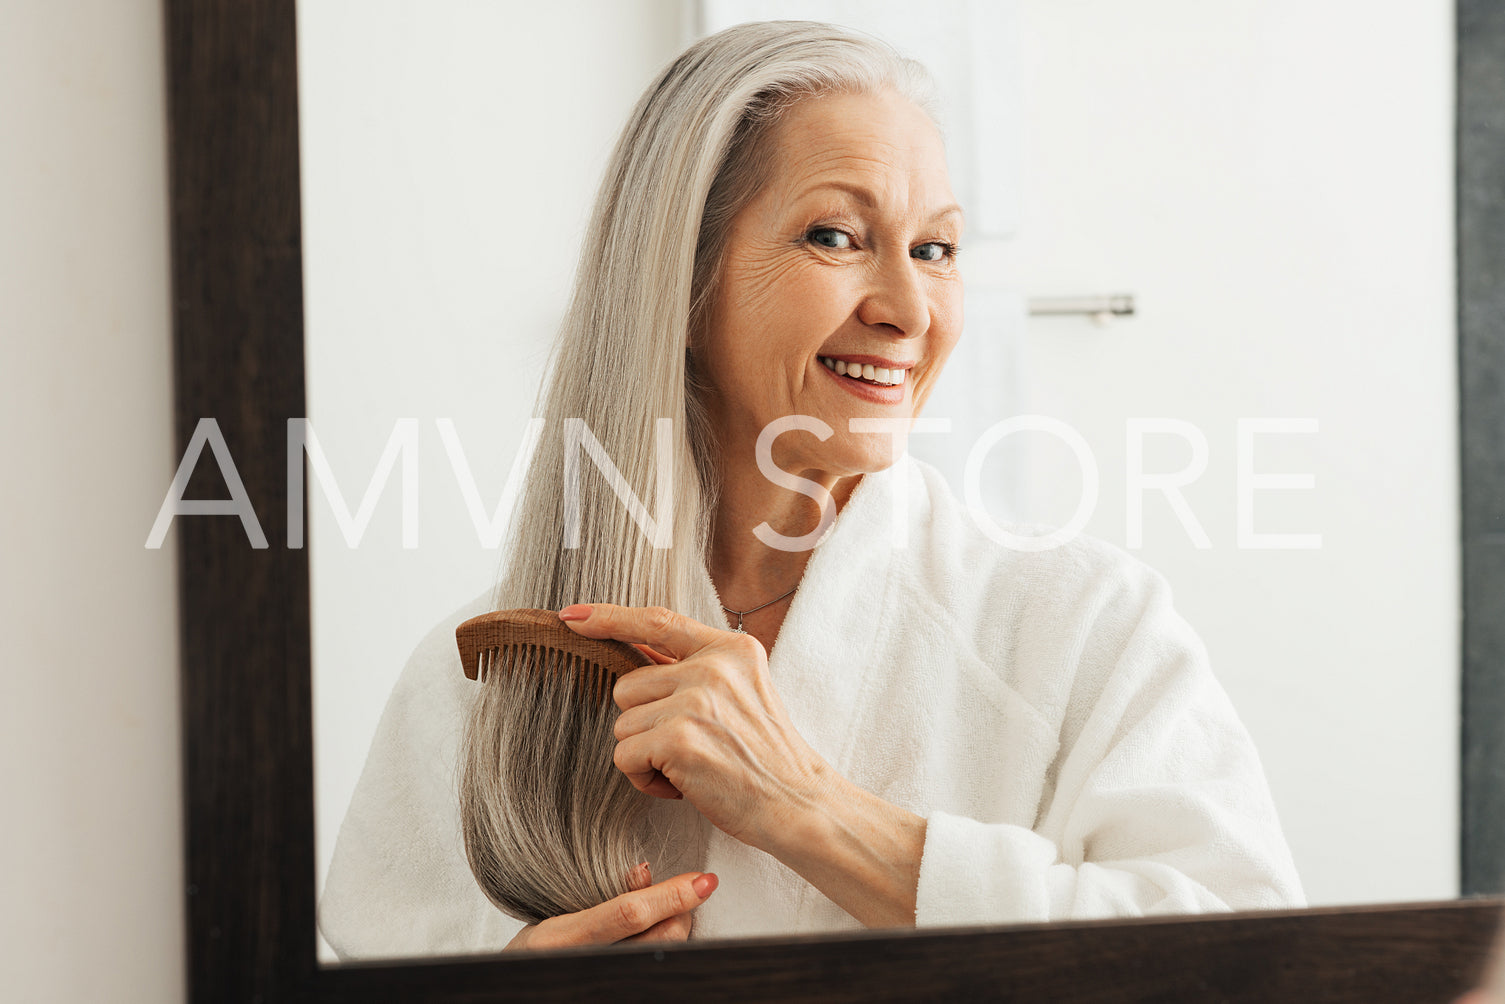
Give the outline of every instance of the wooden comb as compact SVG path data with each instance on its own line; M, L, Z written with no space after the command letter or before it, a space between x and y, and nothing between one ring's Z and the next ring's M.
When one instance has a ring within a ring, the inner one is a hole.
M610 696L615 677L655 661L631 644L614 640L593 639L577 634L564 624L553 610L514 609L486 613L461 623L455 633L466 678L484 682L492 672L530 666L536 672L565 672L571 674L582 690L601 700Z

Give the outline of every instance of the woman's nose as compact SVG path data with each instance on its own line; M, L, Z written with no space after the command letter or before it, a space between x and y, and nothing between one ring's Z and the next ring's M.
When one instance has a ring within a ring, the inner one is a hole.
M858 308L858 316L866 325L891 329L887 333L903 337L914 337L924 334L930 326L931 305L924 277L919 273L918 262L906 255L889 260L873 275L871 283Z

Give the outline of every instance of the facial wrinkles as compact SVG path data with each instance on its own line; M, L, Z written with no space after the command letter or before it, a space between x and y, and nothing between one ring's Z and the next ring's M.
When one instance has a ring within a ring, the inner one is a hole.
M761 319L763 326L775 325L807 310L818 316L826 304L789 302L789 289L830 290L844 281L828 271L834 267L890 268L897 257L905 268L914 270L926 301L926 330L943 329L949 314L941 284L955 281L954 269L947 263L928 264L909 256L911 242L927 239L956 241L952 221L941 221L922 231L909 221L921 214L917 210L895 220L887 207L897 197L884 191L895 174L877 159L844 154L811 158L809 176L783 187L759 213L750 214L756 225L737 235L727 263L734 299L726 304L733 318ZM829 221L852 232L866 254L826 251L803 239L811 228ZM950 346L928 344L918 347L920 365L910 375L918 378L911 392L917 406L928 395L934 372ZM829 188L807 195L809 177L817 184L830 180L857 183L878 195L878 209L870 209L850 194ZM783 378L785 411L792 409L809 373L804 364L772 368ZM861 299L853 294L847 316L830 318L832 336L849 322ZM734 343L749 348L763 342L759 330L748 330ZM765 353L741 353L744 362L757 362L761 371L770 361ZM870 352L879 346L863 345Z
M814 123L797 119L787 134L781 152L787 162L780 164L774 176L791 179L782 191L787 203L780 209L789 211L793 200L825 181L855 182L875 195L880 216L891 217L914 230L923 225L924 195L927 189L925 173L918 168L907 173L894 168L911 160L918 147L940 142L934 135L914 136L906 142L894 142L884 136L867 133L858 122L843 130L817 129ZM851 196L830 190L829 196L853 203L855 208L870 212ZM936 208L951 201L948 192L937 192Z
M792 181L783 187L778 205L768 213L767 226L794 229L829 218L855 228L857 239L870 253L855 260L874 266L896 255L908 260L911 247L917 241L940 240L957 243L959 222L954 216L932 217L930 211L951 201L945 185L935 199L925 199L929 181L922 170L899 171L894 167L913 155L913 150L881 139L858 136L844 146L861 146L863 153L854 153L840 144L828 149L808 149L797 155L787 172ZM876 205L868 206L853 193L831 186L835 182L870 192ZM928 278L944 276L950 263L923 268L921 274ZM840 255L831 255L831 260L842 261Z
M726 263L731 295L723 305L725 316L735 323L730 342L738 348L726 362L740 380L760 380L768 388L770 376L779 381L773 385L784 389L784 399L777 404L778 415L749 416L764 422L794 411L794 400L803 387L803 371L798 369L790 375L786 359L769 359L770 337L788 323L798 324L798 318L790 318L787 290L801 288L802 272L816 266L795 247L786 247L760 236L740 242ZM786 386L786 375L792 376L794 383Z
M924 404L955 338L960 277L952 261L929 263L911 256L912 247L924 241L958 241L961 221L955 217L931 218L934 209L954 201L944 178L913 165L917 145L939 140L929 136L894 143L864 131L860 123L831 126L830 116L820 121L792 120L782 138L770 182L734 224L724 265L725 284L719 307L730 339L723 342L722 377L745 391L728 395L735 412L723 417L749 429L795 410L816 362L812 355L821 344L836 344L843 351L881 352L893 344L891 330L878 337L871 331L837 342L842 329L858 330L863 291L844 278L844 268L906 268L924 299L926 331L893 355L919 361L910 374L913 414ZM851 233L860 252L825 248L804 239L813 228L829 223ZM821 186L833 180L871 192L875 203L871 208L851 193ZM784 331L818 332L823 342L780 338Z
M883 143L868 156L842 151L821 151L812 153L803 158L803 162L792 166L790 173L791 183L783 187L784 205L779 208L787 213L796 201L809 201L823 197L838 198L851 202L866 211L852 195L827 188L819 194L806 195L826 182L851 182L873 194L880 209L906 205L910 177L893 170L891 164L902 156L903 151L891 144Z

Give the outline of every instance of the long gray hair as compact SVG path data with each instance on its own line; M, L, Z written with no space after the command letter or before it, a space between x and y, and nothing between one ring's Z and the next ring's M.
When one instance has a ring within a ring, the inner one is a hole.
M927 71L877 39L824 23L782 21L738 25L698 41L662 71L639 99L615 147L598 192L539 409L545 423L510 525L505 564L492 599L496 608L558 608L581 601L667 607L716 627L726 626L706 563L718 490L718 444L703 407L705 384L694 362L733 218L763 187L772 165L774 129L786 109L803 98L834 92L875 93L890 87L938 117ZM501 910L527 923L587 908L627 891L627 871L650 852L641 822L651 797L638 792L613 765L615 705L593 703L554 673L490 673L473 706L460 752L460 801L466 852L479 885ZM586 473L578 455L592 436L662 527L659 541L649 540L606 477ZM659 480L661 453L672 462L672 479Z

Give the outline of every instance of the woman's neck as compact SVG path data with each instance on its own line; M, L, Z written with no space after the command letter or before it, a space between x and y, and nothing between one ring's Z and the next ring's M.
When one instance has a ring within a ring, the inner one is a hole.
M782 595L798 586L812 552L811 546L787 545L793 550L769 545L758 537L754 529L762 524L786 538L810 536L820 525L821 504L807 495L773 484L753 465L724 464L719 502L715 516L708 570L723 605L735 611L748 611L769 604L742 617L742 629L758 638L769 652L793 596ZM829 491L837 513L844 506L861 475L837 477L812 470L799 474ZM728 626L736 626L737 615L728 615Z

